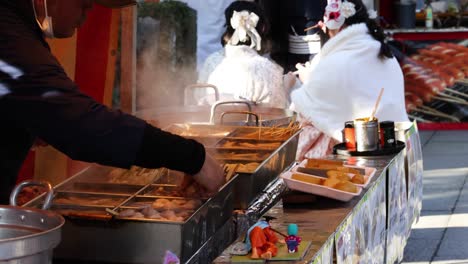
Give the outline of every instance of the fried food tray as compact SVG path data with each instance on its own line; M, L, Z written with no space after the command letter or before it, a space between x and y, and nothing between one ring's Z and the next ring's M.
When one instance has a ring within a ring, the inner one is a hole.
M182 135L199 135L191 138L204 143L201 139L212 138L210 144L205 144L207 151L222 164L232 165L236 165L239 176L234 189L235 208L240 209L247 209L250 203L273 181L278 178L278 175L291 165L295 160L300 130L296 125L291 125L287 127L239 127L208 125L176 125L169 126L168 131L179 133ZM215 134L204 134L208 131L215 131ZM220 131L224 132L221 137Z
M214 233L231 218L234 208L233 188L237 179L237 174L228 181L215 196L210 197L191 185L183 191L177 186L182 180L182 174L165 169L159 169L155 172L132 168L133 173L152 173L154 177L149 182L136 184L108 182L112 180L127 181L120 177L114 177L115 168L94 165L58 185L54 189L56 194L51 209L66 217L67 221L63 228L62 242L54 252L55 257L62 260L86 261L97 261L117 263L153 263L161 261L167 249L181 257L182 261L189 259ZM41 195L25 206L39 207L42 205L43 198Z
M289 130L282 128L269 129L250 127L236 127L193 125L174 125L165 130L201 141L211 151L222 153L262 153L262 159L233 159L228 155L219 161L239 170L243 166L249 169L248 173L233 176L214 197L199 196L196 188L187 189L188 193L179 193L177 187L181 182L180 177L167 170L151 170L134 167L130 170L126 170L94 165L56 186L56 200L51 209L65 216L68 220L63 229L63 240L54 253L57 259L79 261L97 261L119 263L156 263L160 261L167 250L174 252L185 262L229 220L235 208L246 208L284 169L294 162L298 139L299 130ZM155 204L158 199L181 202L192 208L177 211L173 219L149 217L153 208L161 215L160 209L169 204ZM40 207L42 198L39 197L26 205ZM225 146L229 140L233 146Z

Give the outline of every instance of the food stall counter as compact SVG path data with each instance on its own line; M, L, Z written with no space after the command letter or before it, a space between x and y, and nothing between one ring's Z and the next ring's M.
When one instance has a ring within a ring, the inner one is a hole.
M329 159L343 160L350 164L376 168L377 170L369 185L362 192L359 196L348 202L335 201L324 197L316 197L316 202L300 204L286 204L279 198L270 202L273 207L264 214L276 218L270 226L286 235L288 224L294 223L298 225L299 229L298 235L301 236L303 242L311 242L301 260L292 260L274 261L274 263L333 263L333 250L337 250L338 263L342 263L349 257L362 259L367 258L381 250L385 250L386 214L386 184L388 173L393 173L396 178L404 179L404 163L403 152L396 155L377 157L360 157L330 156ZM228 248L213 263L241 263L231 256L232 249ZM257 208L250 208L246 213L251 223L259 219L264 212L259 212ZM399 196L406 196L406 192L401 192ZM382 263L384 255L382 251Z

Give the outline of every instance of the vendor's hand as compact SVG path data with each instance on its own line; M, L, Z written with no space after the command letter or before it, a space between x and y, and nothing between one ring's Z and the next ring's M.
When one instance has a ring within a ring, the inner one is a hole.
M306 62L305 64L301 64L301 63L296 64L296 69L298 70L294 73L298 76L302 83L304 83L306 82L308 78L310 73L310 69L311 65L310 62Z
M295 74L291 72L289 72L283 76L283 82L284 88L286 91L290 91L295 84L296 84L297 78Z
M325 33L327 33L327 28L324 22L323 24L323 21L319 21L318 23L318 27Z
M206 151L205 161L201 170L196 174L194 176L195 181L196 181L203 186L210 192L217 192L221 186L225 183L225 179L223 170L220 164L210 155Z

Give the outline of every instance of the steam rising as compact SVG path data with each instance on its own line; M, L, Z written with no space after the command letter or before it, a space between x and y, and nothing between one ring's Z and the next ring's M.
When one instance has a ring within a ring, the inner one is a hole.
M196 82L196 67L195 60L190 58L195 56L195 52L187 55L181 51L179 40L175 31L175 28L149 17L138 18L137 61L137 96L136 94L137 111L142 110L163 107L175 107L183 105L184 88L188 85ZM196 37L192 40L196 42Z

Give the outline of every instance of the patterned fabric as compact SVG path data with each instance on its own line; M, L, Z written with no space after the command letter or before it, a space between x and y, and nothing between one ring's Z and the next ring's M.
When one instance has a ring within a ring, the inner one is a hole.
M311 123L299 116L299 118L301 121L302 131L300 135L299 140L296 158L297 157L298 160L302 160L306 158L319 158L331 154L333 150L333 146L340 142L336 140L322 132L318 129Z

